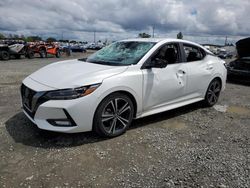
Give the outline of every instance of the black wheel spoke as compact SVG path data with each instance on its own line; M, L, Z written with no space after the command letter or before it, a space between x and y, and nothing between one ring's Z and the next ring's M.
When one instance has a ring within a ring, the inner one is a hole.
M116 112L116 108L114 102L115 101L110 101L114 114Z
M219 93L220 91L220 87L217 87L214 91L215 93Z
M131 108L132 107L128 106L128 103L125 105L124 106L119 112L119 116L120 115L127 111L127 110L131 110Z
M107 120L112 120L114 117L114 115L112 114L103 114L102 117L102 122L109 121Z
M221 89L221 84L216 80L212 82L209 87L207 93L207 100L210 106L214 105L218 100Z
M108 132L111 133L113 133L114 135L116 126L117 120L118 119L113 119L112 123Z
M110 100L104 108L102 112L101 119L102 124L103 128L107 133L111 134L115 134L123 131L129 125L132 114L131 115L132 110L129 101L123 98L116 98L111 100Z
M115 112L119 111L118 110L118 99L116 99L114 100L115 106Z
M118 117L118 120L122 123L123 127L126 127L127 124L125 124L129 122L127 122L125 123L123 119L120 117Z

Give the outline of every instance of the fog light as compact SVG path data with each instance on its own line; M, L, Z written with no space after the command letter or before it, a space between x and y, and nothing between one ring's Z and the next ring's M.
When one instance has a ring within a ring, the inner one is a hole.
M61 119L47 119L47 122L54 126L59 127L70 127L77 126L75 122L67 111L66 109L63 109L64 112L66 117Z
M47 122L54 126L61 127L69 127L74 126L71 122L70 120L66 119L50 119L46 121L49 121Z
M60 121L55 121L56 124L63 126L71 126L72 125L70 121L66 120L64 121L58 120Z

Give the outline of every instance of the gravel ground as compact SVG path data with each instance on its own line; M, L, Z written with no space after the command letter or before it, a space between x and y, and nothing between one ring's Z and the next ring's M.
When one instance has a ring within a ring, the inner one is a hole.
M0 187L218 187L222 188L229 187L250 187L250 87L246 85L228 83L226 89L222 94L217 106L210 108L204 108L198 103L135 121L127 133L119 137L111 139L104 139L97 136L93 133L63 134L49 132L40 130L26 118L20 109L19 87L22 80L29 74L43 66L63 59L50 58L44 59L36 58L32 60L25 59L13 60L6 62L0 61ZM78 55L74 54L72 58L87 56L82 54Z

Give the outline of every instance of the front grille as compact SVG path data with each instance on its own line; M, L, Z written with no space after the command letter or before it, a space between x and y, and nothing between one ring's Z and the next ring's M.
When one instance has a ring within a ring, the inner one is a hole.
M21 89L22 101L24 106L30 111L32 111L32 101L33 97L36 93L35 91L27 87L23 84L22 83Z
M46 92L37 92L29 88L23 84L21 86L21 93L23 109L24 109L26 113L28 113L30 117L34 118L35 113L38 107L38 106L47 101L48 100L43 97L45 93Z

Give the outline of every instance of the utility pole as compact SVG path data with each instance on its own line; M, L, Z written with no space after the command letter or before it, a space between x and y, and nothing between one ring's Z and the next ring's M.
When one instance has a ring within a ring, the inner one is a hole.
M154 24L152 28L153 32L152 30L153 34L152 32L152 38L154 38L154 32L155 28Z
M225 46L227 46L227 35L225 41Z
M96 31L94 31L94 43L96 43Z

